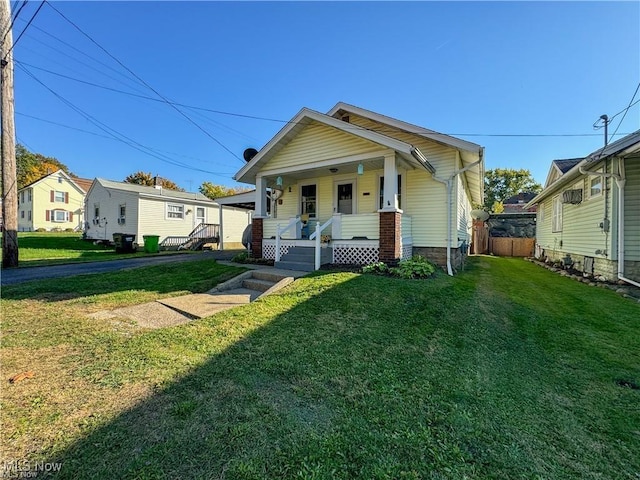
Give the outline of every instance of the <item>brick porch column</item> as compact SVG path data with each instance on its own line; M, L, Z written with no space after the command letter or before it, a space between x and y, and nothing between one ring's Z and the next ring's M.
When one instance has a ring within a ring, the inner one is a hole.
M393 211L387 212L381 211L379 214L379 260L386 263L395 264L401 259L401 212Z
M251 242L252 252L252 258L262 258L262 249L263 227L263 218L253 218L252 223L252 238Z

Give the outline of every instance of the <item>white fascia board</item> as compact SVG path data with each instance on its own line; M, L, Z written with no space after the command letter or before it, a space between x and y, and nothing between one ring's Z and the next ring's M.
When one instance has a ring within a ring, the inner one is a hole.
M326 114L332 116L340 110L344 110L375 121L392 126L397 128L429 139L453 148L464 150L471 152L477 153L481 146L477 144L431 130L374 112L341 102L339 102Z
M146 193L138 193L139 198L158 200L173 203L182 203L197 204L207 206L218 206L218 204L212 200L208 200L193 198L192 199L186 198L174 197L163 195L157 195ZM128 192L131 193L136 194L136 192Z

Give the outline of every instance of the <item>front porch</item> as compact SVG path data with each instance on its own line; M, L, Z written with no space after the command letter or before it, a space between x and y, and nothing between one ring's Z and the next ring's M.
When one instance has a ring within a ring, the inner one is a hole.
M380 261L394 262L411 257L413 244L411 233L412 227L412 217L396 211L366 214L335 214L323 224L312 219L308 229L304 227L304 222L299 216L291 218L285 225L281 219L253 219L262 225L262 237L259 245L261 257L278 261L285 258L294 248L297 255L306 249L314 251L315 269L324 263L364 265ZM256 243L254 239L254 256Z

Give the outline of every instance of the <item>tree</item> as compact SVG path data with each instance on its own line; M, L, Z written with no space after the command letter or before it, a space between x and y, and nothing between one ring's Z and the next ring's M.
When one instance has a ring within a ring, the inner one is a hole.
M528 169L504 169L498 168L485 171L484 183L485 205L490 207L492 212L497 213L503 201L514 195L527 192L538 193L542 190L542 185L535 181Z
M147 173L142 171L138 171L128 176L124 179L124 182L129 183L148 186L152 186L156 185L156 181L164 188L171 190L180 191L184 191L184 189L180 187L175 183L169 179L158 177L154 177L151 173Z
M200 193L213 200L217 198L236 194L245 192L251 190L250 188L242 187L228 187L221 185L217 185L210 182L203 182L199 189Z
M39 153L32 153L19 143L16 147L16 162L17 180L18 190L38 180L43 177L60 169L66 173L72 175L68 167L54 157L47 157Z

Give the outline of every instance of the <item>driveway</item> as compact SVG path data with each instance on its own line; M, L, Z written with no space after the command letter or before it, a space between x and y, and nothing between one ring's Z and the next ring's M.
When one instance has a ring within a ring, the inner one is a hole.
M91 274L136 268L171 263L196 261L210 259L228 260L238 251L206 251L201 253L168 255L148 257L141 257L108 261L81 263L75 263L62 265L35 267L29 267L1 270L0 275L0 285L7 285L21 283L36 280L65 277L86 274Z

